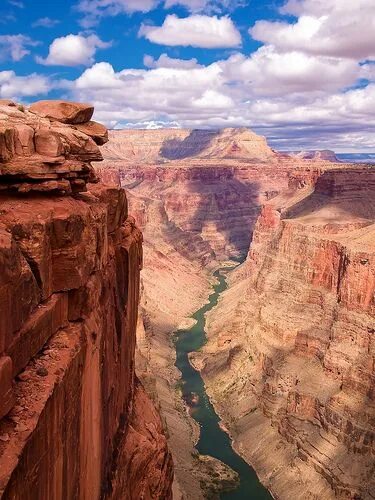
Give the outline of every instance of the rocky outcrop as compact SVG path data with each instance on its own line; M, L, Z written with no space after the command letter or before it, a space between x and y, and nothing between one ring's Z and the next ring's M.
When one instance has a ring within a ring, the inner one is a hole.
M134 373L137 316L142 255L142 234L128 214L125 190L99 184L84 186L89 191L71 196L69 191L44 186L47 193L42 194L17 187L32 184L35 166L41 185L50 182L50 171L43 175L44 156L30 149L24 154L15 151L0 163L0 266L0 496L5 499L28 499L35 498L58 499L69 498L148 499L171 498L173 467L160 419ZM67 138L84 135L70 126L50 121L60 119L53 104L49 114L43 102L43 113L52 118L35 118L42 127L34 129L30 111L1 110L7 117L7 130L11 130L6 151L17 145L22 122L35 131L29 144L40 151L58 144L63 144L58 164L69 170L69 165L75 165L77 176L90 167L88 163L94 142L86 135L79 152L73 154L74 146ZM72 178L63 170L62 179L72 186ZM72 118L77 105L68 105L70 123ZM79 122L90 117L79 111Z
M195 361L202 371L209 391L233 437L236 447L252 465L277 498L374 498L375 402L374 398L375 364L374 324L375 308L375 171L370 168L355 168L347 166L322 173L317 179L302 183L292 177L290 189L265 206L256 224L247 261L231 276L231 286L208 318L209 343Z
M0 189L22 193L33 191L42 192L57 192L68 194L85 191L87 182L93 182L97 180L90 162L101 161L102 157L97 144L104 144L107 140L107 130L101 125L90 121L94 108L88 105L58 101L41 101L33 104L28 110L9 101L0 103Z

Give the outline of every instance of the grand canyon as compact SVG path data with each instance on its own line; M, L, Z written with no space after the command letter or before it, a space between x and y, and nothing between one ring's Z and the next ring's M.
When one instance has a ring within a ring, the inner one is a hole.
M92 120L93 106L61 101L39 101L26 109L9 100L0 102L1 317L0 346L0 494L3 499L66 498L156 499L251 498L371 499L375 497L375 343L375 169L369 165L340 163L331 152L288 154L271 149L264 138L245 128L212 130L108 130Z
M214 269L240 265L228 273L229 289L222 294L217 305L207 315L208 342L199 352L190 354L191 363L202 373L207 391L238 453L254 467L262 481L276 498L326 498L373 498L374 448L374 256L374 211L375 177L373 168L365 165L342 164L331 154L289 155L273 151L263 138L246 129L226 129L219 131L162 130L158 131L112 131L103 151L105 160L97 169L104 182L122 185L127 190L131 209L144 233L145 268L142 274L142 294L138 338L137 367L139 375L157 403L168 430L169 442L175 465L175 494L185 498L199 498L206 493L202 487L202 465L193 452L198 430L181 403L180 376L175 367L174 332L192 326L191 314L206 302L214 280Z

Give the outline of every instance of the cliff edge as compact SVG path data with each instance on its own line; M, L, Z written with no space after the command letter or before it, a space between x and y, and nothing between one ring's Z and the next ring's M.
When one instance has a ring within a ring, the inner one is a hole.
M90 106L60 101L42 101L25 110L11 102L0 102L0 443L0 497L6 499L99 499L170 499L173 476L173 465L160 419L135 375L134 364L140 273L142 262L142 235L128 213L125 190L90 183L96 179L90 162L102 159L98 146L106 141L106 130L100 125L90 121L93 110Z

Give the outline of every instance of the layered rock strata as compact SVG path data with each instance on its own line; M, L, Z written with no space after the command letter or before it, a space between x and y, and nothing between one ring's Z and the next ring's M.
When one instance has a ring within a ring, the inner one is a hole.
M103 125L90 121L94 107L78 103L68 103L61 101L39 101L27 109L10 102L0 102L0 189L24 193L32 191L45 192L55 191L68 194L85 191L87 182L93 182L97 179L90 162L103 160L98 145L107 142L108 134Z
M247 260L231 278L231 286L208 319L209 342L203 353L195 356L194 361L203 373L209 392L232 435L237 449L252 464L277 498L374 498L375 404L374 394L375 326L375 170L370 168L354 168L348 166L323 173L314 182L302 183L295 178L291 180L290 189L265 206L257 222Z
M136 377L134 370L140 275L142 263L142 234L128 214L127 201L124 190L100 184L85 186L88 192L70 196L69 191L46 187L47 194L16 188L8 176L17 176L17 186L32 185L28 172L36 159L40 185L50 182L51 171L43 173L35 153L22 155L18 154L2 160L0 182L0 382L0 496L5 499L121 498L125 500L171 498L173 467L160 418ZM60 135L60 124L50 121L60 119L61 103L51 103L51 111L44 102L37 113L47 115L49 126L42 128L47 145L57 137L64 145L67 136L76 134L75 124L68 125ZM7 127L15 130L10 137L17 137L21 118L18 113L26 114L28 124L32 122L31 113L12 109L8 114ZM71 123L73 110L79 108L78 121L87 120L87 108L68 103L62 108ZM59 165L75 165L77 175L81 176L80 166L89 164L74 160L67 148ZM87 157L91 154L92 140L86 135ZM83 148L78 155L84 159L86 152ZM62 177L71 186L71 176Z
M202 306L210 292L210 271L230 257L246 256L254 228L263 204L273 199L288 187L301 193L313 188L322 171L340 168L340 165L314 158L306 160L272 152L263 138L243 129L228 129L221 131L158 130L154 131L111 131L109 141L103 149L105 161L96 168L100 177L110 184L121 185L127 189L131 211L144 232L146 269L143 273L142 312L138 330L138 349L137 367L148 390L159 406L168 428L170 445L176 466L175 498L204 498L200 486L202 463L195 458L194 444L198 431L182 402L178 384L179 375L174 366L175 352L172 341L173 333L177 328L190 325L189 315Z

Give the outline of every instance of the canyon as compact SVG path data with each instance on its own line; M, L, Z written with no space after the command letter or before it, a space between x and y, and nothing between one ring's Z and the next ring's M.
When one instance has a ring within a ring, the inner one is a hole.
M229 483L234 489L238 478L228 466L213 456L198 453L200 428L193 416L197 394L185 392L187 385L176 365L176 346L182 334L188 339L196 322L205 324L206 342L198 351L186 350L184 356L203 378L199 398L207 394L221 420L217 430L228 434L234 449L253 469L274 498L347 499L374 499L375 375L375 171L371 166L339 163L331 151L286 154L272 150L264 138L247 129L199 130L108 130L92 120L93 106L63 101L40 101L27 108L5 100L0 101L0 383L0 498L182 499L218 498ZM229 287L212 298L223 283L224 274Z
M26 109L10 101L0 101L0 108L0 393L0 497L6 499L99 499L172 498L173 465L161 419L135 373L136 330L142 260L142 234L129 214L125 190L99 183L91 162L103 159L98 147L108 140L106 127L91 121L92 106L62 101L38 102Z
M126 188L131 209L144 234L145 268L142 274L141 312L138 326L137 371L156 403L168 430L170 447L175 463L174 498L205 498L201 483L208 480L195 449L199 431L182 398L179 372L175 366L174 332L193 326L192 313L204 305L215 281L213 270L245 261L229 275L229 287L207 318L208 344L191 356L191 361L202 374L210 398L232 438L236 449L255 469L263 482L276 498L373 498L374 447L373 442L375 425L373 396L374 370L374 170L369 167L338 163L331 152L290 155L273 151L263 138L246 129L226 129L220 131L130 130L109 131L110 140L103 148L104 161L97 169L99 177Z

